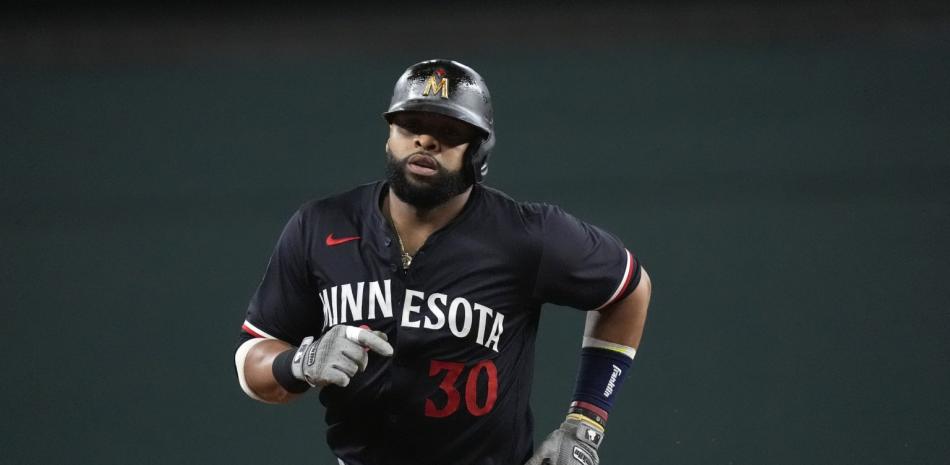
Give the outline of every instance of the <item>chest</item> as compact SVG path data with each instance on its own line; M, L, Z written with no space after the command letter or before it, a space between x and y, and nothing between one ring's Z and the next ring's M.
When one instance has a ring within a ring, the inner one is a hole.
M337 324L363 325L385 332L402 347L403 352L418 350L441 352L441 357L466 352L503 351L508 337L517 333L525 322L532 321L539 304L532 301L531 294L536 273L536 259L527 248L513 240L472 231L432 235L417 251L409 267L403 269L398 239L387 234L363 234L360 241L333 247L316 248L311 258L313 281L317 285L326 329Z

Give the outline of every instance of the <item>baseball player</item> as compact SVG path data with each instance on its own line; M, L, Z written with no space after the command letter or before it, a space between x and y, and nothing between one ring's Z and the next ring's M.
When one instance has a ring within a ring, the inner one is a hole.
M327 442L341 465L459 465L596 465L611 406L629 372L642 332L651 290L648 274L616 237L549 204L518 202L482 183L495 141L491 100L484 79L470 67L450 60L430 60L410 66L396 83L389 110L383 114L390 126L386 146L386 179L302 205L285 225L259 286L250 301L235 357L238 381L248 396L266 403L286 403L315 387L326 410ZM535 448L530 404L535 338L542 305L547 302L588 310L575 389L564 422Z

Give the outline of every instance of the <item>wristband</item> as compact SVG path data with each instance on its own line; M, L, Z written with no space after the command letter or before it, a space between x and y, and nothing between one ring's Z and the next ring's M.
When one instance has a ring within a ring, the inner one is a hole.
M575 392L569 413L577 413L590 418L604 427L613 404L615 396L627 375L633 361L631 354L635 349L623 350L617 350L622 346L606 348L604 342L591 338L585 338L585 346L582 350L580 366L575 388Z
M601 427L602 429L606 427L607 415L602 410L599 414L592 406L583 402L573 401L568 411L568 418L578 415L582 416L588 420L592 421Z
M272 365L272 374L280 386L290 393L298 394L306 391L311 387L308 383L297 378L293 375L292 366L292 362L297 349L290 349L277 355Z

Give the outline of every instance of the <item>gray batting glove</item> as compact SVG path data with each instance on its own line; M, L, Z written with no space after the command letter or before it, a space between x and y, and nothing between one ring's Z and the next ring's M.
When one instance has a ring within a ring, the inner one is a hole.
M540 446L526 465L596 465L600 462L597 450L603 438L603 432L594 426L593 423L572 418L568 418L561 424L559 429L551 433Z
M314 337L308 337L303 340L291 363L292 373L296 378L306 382L312 386L321 387L332 384L344 387L348 385L352 377L366 369L369 357L368 350L387 357L392 355L393 347L388 343L386 334L379 331L372 331L354 326L338 325L330 329L318 340L314 341Z

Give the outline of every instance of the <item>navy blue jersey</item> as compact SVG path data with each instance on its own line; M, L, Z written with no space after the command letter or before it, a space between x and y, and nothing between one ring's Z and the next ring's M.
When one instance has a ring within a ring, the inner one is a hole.
M346 388L331 385L320 390L320 400L326 408L327 439L332 451L348 465L454 464L501 465L524 463L532 454L532 419L529 403L532 381L534 346L540 307L547 302L587 310L598 309L631 293L640 277L638 260L611 234L585 223L552 205L516 202L499 191L476 184L463 211L449 224L432 234L416 254L407 270L402 268L399 243L380 207L389 187L378 181L336 196L304 204L286 224L260 284L249 305L242 338L271 337L296 345L306 336L319 335L337 324L364 326L387 333L395 354L389 358L371 354L368 370L355 376Z

